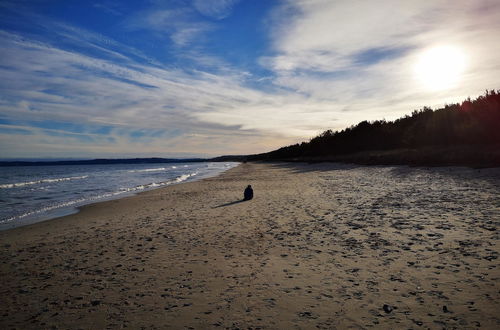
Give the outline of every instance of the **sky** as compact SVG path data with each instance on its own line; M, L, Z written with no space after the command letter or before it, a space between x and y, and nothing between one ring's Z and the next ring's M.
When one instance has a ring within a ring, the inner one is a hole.
M328 129L341 130L364 120L393 120L425 106L438 107L483 94L485 89L500 89L500 0L381 0L377 1L339 0L150 0L145 1L2 0L0 6L0 158L193 157L259 153L307 140Z

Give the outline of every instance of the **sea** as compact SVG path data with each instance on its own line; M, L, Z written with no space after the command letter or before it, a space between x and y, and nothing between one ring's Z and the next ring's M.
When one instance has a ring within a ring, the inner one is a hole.
M18 166L0 167L0 230L4 230L79 212L78 207L88 204L118 198L161 187L215 176L239 164L235 162L198 162L194 163L123 164L89 165Z

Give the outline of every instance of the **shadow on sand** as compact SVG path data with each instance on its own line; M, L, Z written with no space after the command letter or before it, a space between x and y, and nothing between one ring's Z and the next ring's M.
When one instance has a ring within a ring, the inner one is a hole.
M239 200L231 202L224 204L219 205L212 208L217 208L224 207L240 203L245 202L249 201L248 200L242 199L243 200Z

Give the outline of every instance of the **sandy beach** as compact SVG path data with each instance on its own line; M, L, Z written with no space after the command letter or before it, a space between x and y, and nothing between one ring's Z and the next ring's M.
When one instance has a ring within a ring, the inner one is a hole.
M467 179L472 170L416 169L404 167L369 167L333 164L272 164L246 163L213 178L161 188L130 197L86 206L77 214L7 231L0 232L1 267L0 312L2 329L196 329L217 328L240 329L442 329L500 329L500 282L498 225L500 221L500 179L483 176L476 180ZM244 187L253 185L255 196L253 200L241 202Z

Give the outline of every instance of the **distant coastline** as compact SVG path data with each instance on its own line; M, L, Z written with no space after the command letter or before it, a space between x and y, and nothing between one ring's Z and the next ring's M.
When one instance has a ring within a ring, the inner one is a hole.
M0 161L0 167L13 166L46 166L69 165L90 165L123 164L149 164L172 163L184 163L207 162L218 162L233 161L237 162L246 161L249 156L238 156L223 156L212 158L186 158L182 159L168 158L159 158L155 157L151 158L137 158L111 159L64 160L44 161L36 160L31 161L29 160L6 160Z
M75 160L51 161L0 161L0 167L15 166L46 166L69 165L143 164L180 163L213 162L245 162L249 161L276 162L298 162L317 163L326 162L349 163L364 165L398 165L438 167L443 166L461 166L475 168L485 168L500 167L500 144L496 145L480 146L474 145L445 147L441 146L417 148L404 148L389 150L373 150L337 155L313 155L290 157L268 157L268 154L243 155L230 155L206 159L202 158L180 159L154 158L109 159Z
M197 158L180 159L162 158L131 158L129 159L102 159L80 160L71 160L49 161L0 161L0 166L41 166L64 165L94 165L117 164L146 164L169 163L178 163L201 162L211 161L207 159Z

